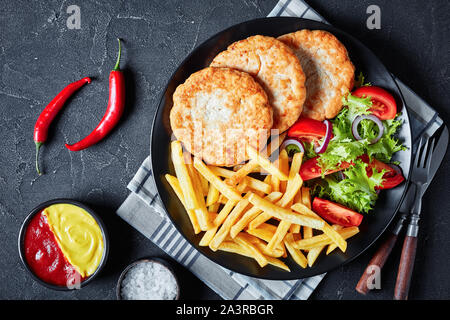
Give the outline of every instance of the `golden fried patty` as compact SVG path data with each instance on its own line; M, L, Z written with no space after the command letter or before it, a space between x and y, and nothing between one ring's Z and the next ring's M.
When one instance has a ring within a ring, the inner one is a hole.
M272 125L272 110L267 95L261 86L247 73L228 68L218 68L208 67L193 74L182 84L177 87L173 96L173 106L170 112L170 119L171 127L176 139L180 140L189 152L202 159L209 164L220 166L232 166L248 159L245 149L246 143L250 143L254 148L261 149L265 144Z
M249 73L254 76L263 87L268 95L274 113L273 118L274 122L273 129L278 129L280 133L288 129L298 118L301 113L306 94L305 89L305 77L299 62L292 50L281 42L274 38L265 36L257 35L231 44L227 49L216 56L210 65L213 67L228 67Z
M301 30L296 32L283 35L277 38L290 47L295 53L299 59L306 77L306 100L303 107L303 115L317 120L322 120L335 117L342 108L341 97L353 88L354 74L354 67L348 56L347 50L344 46L335 36L328 32L320 30Z

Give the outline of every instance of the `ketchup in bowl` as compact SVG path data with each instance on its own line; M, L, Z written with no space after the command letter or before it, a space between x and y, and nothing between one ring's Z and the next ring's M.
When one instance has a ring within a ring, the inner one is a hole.
M32 218L25 233L24 245L25 249L25 258L29 266L37 277L48 283L60 286L71 286L75 285L76 281L82 281L84 280L72 265L67 261L58 244L53 233L48 225L46 216L41 211Z

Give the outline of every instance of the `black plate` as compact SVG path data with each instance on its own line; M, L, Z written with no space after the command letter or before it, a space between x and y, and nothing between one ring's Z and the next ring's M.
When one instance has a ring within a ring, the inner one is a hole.
M213 252L207 248L198 246L202 233L198 235L194 234L185 210L164 178L164 174L169 173L174 174L173 168L169 164L169 151L170 135L169 112L172 106L172 96L176 87L183 82L193 73L207 66L217 54L233 42L254 35L260 34L275 37L302 29L319 29L326 30L334 34L346 47L357 72L363 71L369 81L373 84L383 87L393 94L396 99L404 124L399 131L399 137L409 149L397 153L394 160L400 161L402 169L407 179L409 178L411 159L411 132L408 115L401 93L391 75L378 58L367 48L355 38L329 25L306 19L286 17L258 19L242 23L229 28L215 35L197 47L181 64L171 78L162 97L153 122L150 153L153 176L161 199L173 223L181 233L194 247L208 258L228 269L236 272L254 277L277 280L297 279L317 275L329 271L350 261L366 250L383 232L387 227L397 211L406 190L406 182L396 188L381 193L374 212L366 215L360 227L360 233L348 241L348 247L345 253L336 250L328 256L322 254L312 268L303 269L297 265L290 258L285 259L292 272L287 272L272 266L260 268L254 260L229 253L219 252Z

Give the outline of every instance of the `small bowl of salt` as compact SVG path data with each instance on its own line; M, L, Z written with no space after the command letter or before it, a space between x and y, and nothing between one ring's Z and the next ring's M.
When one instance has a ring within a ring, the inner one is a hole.
M141 259L132 263L124 269L119 278L116 289L117 300L178 300L180 292L179 285L174 273L164 260L156 258L152 258L148 259Z

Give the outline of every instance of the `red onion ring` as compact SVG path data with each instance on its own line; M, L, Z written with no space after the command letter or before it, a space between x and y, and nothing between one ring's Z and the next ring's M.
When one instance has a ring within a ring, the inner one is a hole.
M320 145L314 149L317 154L320 154L325 152L331 139L332 133L332 123L328 120L324 120L324 124L326 125L326 132L325 137Z
M366 119L372 121L377 125L379 129L379 133L377 137L372 141L371 140L370 144L373 144L380 140L380 139L383 135L384 131L384 127L382 122L379 118L372 114L368 115L360 115L355 118L352 124L352 133L355 139L358 140L362 140L362 137L359 135L358 130L358 126L361 121Z
M301 141L294 139L287 139L282 143L281 148L281 149L285 149L288 145L293 145L297 146L300 150L300 152L305 153L305 149Z

